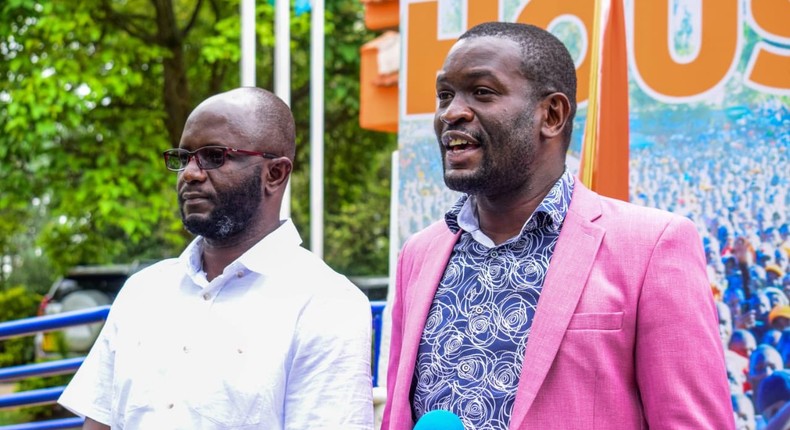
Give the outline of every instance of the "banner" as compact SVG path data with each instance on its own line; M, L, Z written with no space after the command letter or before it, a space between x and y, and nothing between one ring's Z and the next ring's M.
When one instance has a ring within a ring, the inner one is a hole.
M598 150L616 148L619 143L628 141L628 200L636 204L664 209L690 218L697 226L707 254L710 284L717 299L729 302L736 328L749 327L759 344L772 327L768 312L777 305L787 304L790 287L790 24L790 3L786 0L623 0L628 77L628 135L612 133L597 142ZM493 20L529 23L548 29L567 45L576 65L578 80L577 100L579 104L567 166L577 176L589 106L595 0L401 0L402 64L400 74L398 226L399 237L392 240L398 248L411 234L439 219L458 197L443 184L440 154L432 124L436 100L434 81L447 53L459 35L476 24ZM737 383L748 389L747 375L734 375ZM755 317L753 322L743 321L751 313Z

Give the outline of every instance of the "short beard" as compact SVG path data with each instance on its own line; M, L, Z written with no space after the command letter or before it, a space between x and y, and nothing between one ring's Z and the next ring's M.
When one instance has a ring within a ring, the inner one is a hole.
M255 215L262 198L261 179L262 168L258 167L250 177L235 187L223 193L218 193L216 208L212 211L207 219L186 219L181 209L182 221L187 231L195 235L199 235L210 240L221 241L237 235L246 229Z
M444 184L451 190L468 194L473 195L484 192L488 187L488 185L483 178L489 176L486 172L487 165L483 164L480 171L468 174L460 177L456 175L454 176L444 174Z

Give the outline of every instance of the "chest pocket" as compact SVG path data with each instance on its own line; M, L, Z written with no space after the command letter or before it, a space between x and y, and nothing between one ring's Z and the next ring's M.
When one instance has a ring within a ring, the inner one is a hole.
M624 312L614 312L610 313L574 313L566 330L607 330L609 331L622 329L623 324Z

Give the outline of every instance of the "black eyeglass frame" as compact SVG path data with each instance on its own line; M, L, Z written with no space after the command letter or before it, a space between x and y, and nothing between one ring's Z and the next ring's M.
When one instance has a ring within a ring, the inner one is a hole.
M192 158L195 158L198 167L202 170L210 170L218 168L225 164L227 159L228 153L238 154L252 156L259 156L268 159L275 159L281 157L271 153L245 150L216 145L210 145L191 151L181 148L175 148L167 150L162 153L165 161L166 168L171 171L178 172L185 170ZM222 161L215 166L204 166L199 153L207 149L222 150ZM170 157L175 157L180 161L181 167L177 169L170 167ZM183 154L186 154L186 161L183 160Z

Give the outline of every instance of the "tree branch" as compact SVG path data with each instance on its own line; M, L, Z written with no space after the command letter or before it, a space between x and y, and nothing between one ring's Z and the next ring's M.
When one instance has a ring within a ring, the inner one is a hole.
M221 62L216 62L211 65L211 77L209 81L209 94L215 94L221 91L222 87L222 83L224 80L227 70Z
M215 16L215 22L221 20L223 17L221 11L221 6L219 1L215 0L210 0L210 4Z
M181 32L182 39L185 38L195 23L202 5L203 0L198 0L196 5L187 24Z
M135 15L126 15L116 12L112 7L108 0L102 0L101 5L101 9L104 13L104 17L94 17L99 21L108 23L126 32L131 36L139 39L147 43L161 45L160 41L153 35L147 32L141 27L134 24L134 20L141 18L141 16Z

